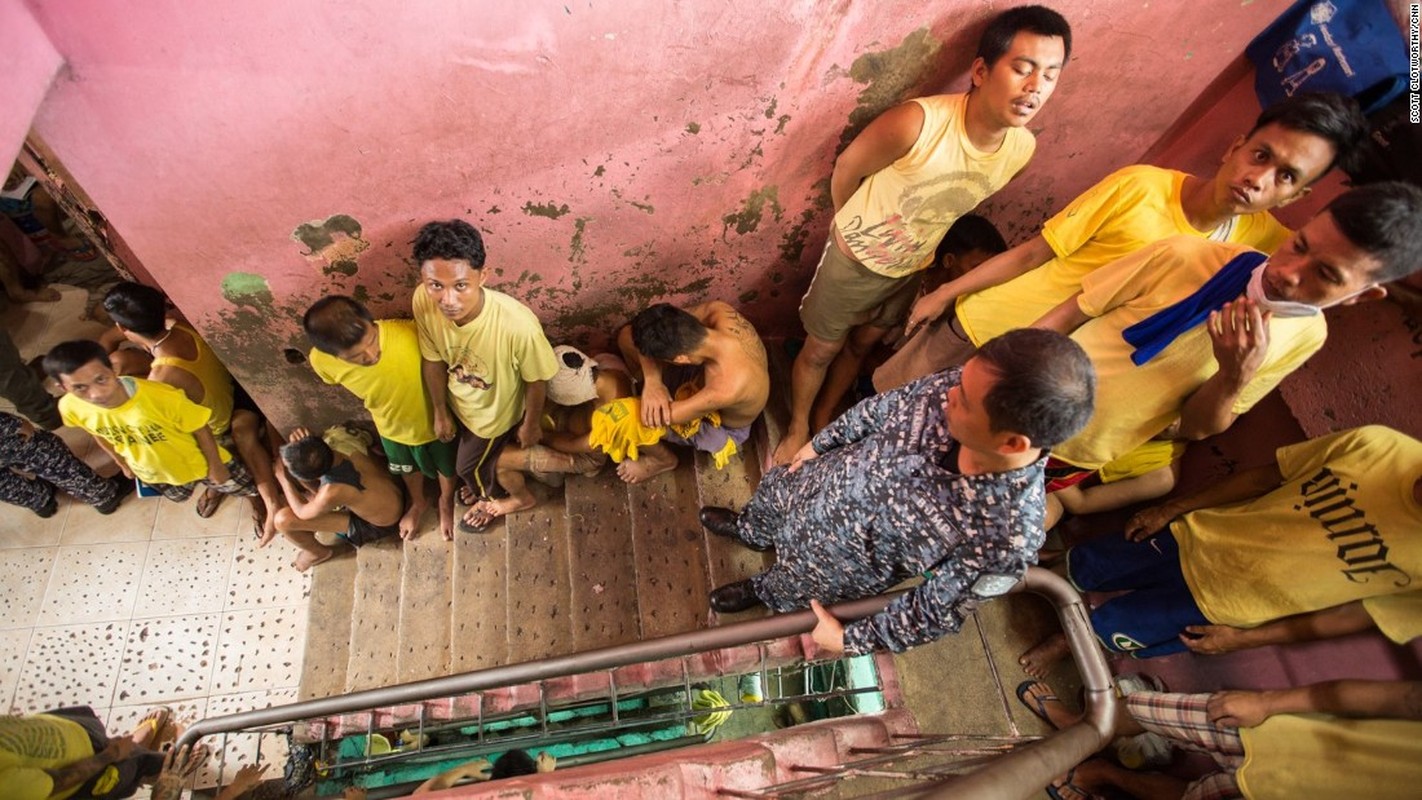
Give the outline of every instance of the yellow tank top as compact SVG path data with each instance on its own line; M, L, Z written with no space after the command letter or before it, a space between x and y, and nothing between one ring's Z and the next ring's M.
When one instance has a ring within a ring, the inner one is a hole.
M153 358L152 367L171 366L183 369L196 377L204 388L204 395L200 404L213 412L208 424L215 436L221 436L229 430L232 416L234 393L233 379L226 368L204 341L191 327L181 323L174 326L189 335L195 343L198 355L194 361L165 356Z

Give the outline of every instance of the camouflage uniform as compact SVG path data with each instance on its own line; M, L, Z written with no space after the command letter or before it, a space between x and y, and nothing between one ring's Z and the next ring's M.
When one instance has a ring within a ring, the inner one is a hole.
M118 497L119 491L115 482L100 477L87 465L73 454L58 436L39 429L26 439L18 434L24 420L11 414L0 412L0 500L38 512L54 501L56 486L82 501L97 506L109 505ZM12 471L11 467L35 474L35 479L25 478Z
M751 579L756 595L777 612L805 608L811 598L827 603L875 595L914 575L927 574L925 582L894 601L882 613L845 626L846 653L857 654L884 647L898 652L957 630L980 599L1002 593L1022 576L1044 540L1044 458L1028 466L1003 473L964 475L956 473L955 442L948 431L943 404L947 390L960 381L957 368L933 374L857 404L812 439L818 455L793 473L782 467L769 472L738 519L738 534L749 543L776 547L777 564Z

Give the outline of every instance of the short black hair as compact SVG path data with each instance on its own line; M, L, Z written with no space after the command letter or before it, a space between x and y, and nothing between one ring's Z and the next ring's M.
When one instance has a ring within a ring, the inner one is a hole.
M165 296L156 289L136 282L126 281L117 284L106 293L102 304L110 317L122 328L144 336L157 336L165 330L167 306Z
M288 470L294 477L304 481L317 481L331 470L334 460L333 451L319 435L312 434L282 446L280 450L280 455Z
M1324 211L1330 215L1348 240L1380 261L1381 265L1372 277L1378 283L1396 280L1407 276L1422 268L1422 189L1399 180L1370 184L1350 190L1331 201Z
M1348 171L1355 166L1360 149L1367 139L1370 126L1357 101L1350 97L1332 92L1314 92L1299 94L1272 104L1258 116L1246 139L1262 128L1272 124L1297 132L1312 134L1328 141L1334 149L1335 157L1319 177L1329 172L1336 166Z
M42 363L45 374L59 381L62 375L72 373L90 362L97 361L112 370L112 363L107 351L95 340L70 340L55 346L44 356Z
M472 269L479 270L483 268L486 258L485 249L481 234L475 227L462 220L454 220L430 222L422 226L413 242L413 258L417 266L421 266L427 261L434 259L466 261Z
M976 58L981 58L989 68L1010 49L1013 40L1018 33L1024 31L1041 36L1062 38L1064 46L1063 66L1070 59L1072 41L1070 26L1064 17L1056 11L1040 5L1027 5L1006 10L993 19L984 31L979 40Z
M531 755L522 749L514 749L505 753L493 762L491 770L491 779L496 780L511 777L535 774L537 770L537 763Z
M1085 426L1093 413L1096 377L1093 365L1085 352L1075 341L1060 333L1043 329L1026 328L1012 330L985 343L975 355L991 367L998 379L983 401L994 432L1010 432L1027 436L1034 447L1051 447L1073 436Z
M635 316L630 323L633 343L642 354L661 361L669 362L679 355L687 355L699 347L707 337L707 329L694 315L670 304L662 303L651 306Z
M374 325L374 318L365 306L353 298L343 295L330 295L319 300L310 307L303 317L302 326L309 340L317 350L336 357L342 352L360 344L370 325Z
M1008 250L1005 240L995 226L985 217L975 214L965 214L957 219L941 240L935 253L934 265L940 264L944 256L950 254L960 257L977 249L992 256Z

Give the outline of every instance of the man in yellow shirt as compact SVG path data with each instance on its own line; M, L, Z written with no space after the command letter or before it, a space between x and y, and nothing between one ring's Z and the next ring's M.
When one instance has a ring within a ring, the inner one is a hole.
M1210 694L1178 694L1144 691L1129 694L1119 703L1115 730L1120 737L1149 732L1163 737L1183 750L1208 755L1221 769L1190 782L1173 775L1130 770L1100 757L1087 760L1047 789L1053 797L1098 797L1097 792L1113 787L1139 798L1248 798L1252 800L1364 797L1374 800L1402 800L1415 797L1422 778L1422 682L1341 680L1271 691L1223 691ZM1020 686L1019 695L1032 711L1054 728L1066 728L1079 720L1044 683Z
M453 541L457 444L435 436L432 409L421 378L421 356L415 324L409 320L376 320L362 304L348 296L334 295L319 300L304 315L303 328L313 346L308 358L314 371L327 384L342 386L362 400L374 421L391 473L402 477L410 497L410 506L398 523L401 539L408 539L416 533L420 518L428 505L425 489L425 478L438 478L440 490L438 506L441 533L447 541Z
M421 286L415 290L412 303L422 359L422 378L431 400L435 435L443 442L459 437L457 471L466 486L472 506L458 525L461 531L480 532L502 515L533 506L536 500L526 487L520 467L527 459L517 452L501 458L506 446L531 447L542 440L541 421L547 382L557 371L557 362L535 314L511 296L484 287L486 254L480 232L467 222L452 220L428 223L421 228L414 242L413 256L421 271ZM455 418L464 428L460 433Z
M1053 94L1059 74L1070 56L1071 29L1062 15L1041 6L1022 6L1002 12L985 29L970 71L972 86L968 93L918 98L887 110L867 126L838 157L829 183L835 216L823 256L800 307L807 338L792 367L791 416L786 432L773 455L775 464L787 464L811 437L810 414L815 403L835 406L841 397L820 397L828 367L847 346L857 362L900 321L915 297L921 271L932 265L935 248L953 222L1000 189L1029 162L1036 144L1026 126ZM845 384L838 384L834 390L842 396Z
M110 737L91 708L78 705L24 716L0 716L0 787L6 800L64 800L68 798L122 798L132 796L140 784L153 783L164 769L164 755L159 749L176 735L167 708L152 709L129 736Z
M1112 652L1148 657L1183 651L1221 653L1255 646L1284 644L1377 629L1399 644L1422 635L1422 591L1414 586L1422 572L1422 442L1384 426L1367 426L1280 448L1273 463L1236 474L1194 494L1142 511L1127 523L1125 536L1104 536L1070 549L1066 561L1069 579L1082 591L1132 591L1095 609L1090 618L1100 642ZM1020 663L1037 678L1068 651L1064 637L1056 633L1024 653Z
M186 501L199 483L225 494L250 497L257 493L252 478L243 463L218 444L208 424L212 411L188 399L181 390L161 383L116 374L103 347L93 340L76 340L59 344L44 357L44 370L68 392L58 403L65 424L85 429L119 466L127 477L140 479L174 502Z

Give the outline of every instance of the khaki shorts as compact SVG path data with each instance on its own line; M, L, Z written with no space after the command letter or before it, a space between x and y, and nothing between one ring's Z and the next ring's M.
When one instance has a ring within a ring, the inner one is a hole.
M800 305L800 316L806 332L825 341L844 340L853 328L862 325L890 328L902 321L916 298L921 272L902 278L888 278L873 272L844 254L830 238L811 284Z

